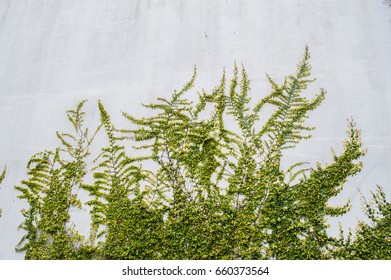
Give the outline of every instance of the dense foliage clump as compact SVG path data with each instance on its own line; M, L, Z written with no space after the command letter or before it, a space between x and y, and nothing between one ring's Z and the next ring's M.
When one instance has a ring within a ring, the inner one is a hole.
M325 165L317 164L311 168L299 161L284 169L281 164L285 150L294 148L301 141L311 137L310 132L313 128L304 125L309 113L320 105L326 95L323 89L310 100L303 92L313 80L310 75L309 53L307 47L302 61L298 64L296 74L287 76L280 85L268 77L272 91L251 107L250 83L244 68L240 69L235 65L232 79L228 82L224 71L218 86L209 93L204 91L198 94L198 102L192 102L186 96L195 83L196 72L180 91L174 91L170 99L158 98L156 103L142 106L153 111L150 117L139 118L124 112L124 116L129 122L129 128L117 130L102 103L98 104L101 124L91 135L84 125L83 101L67 114L73 128L72 133L57 133L60 145L57 149L36 154L28 162L28 177L16 188L29 207L21 212L26 220L19 226L26 232L16 249L25 252L26 259L320 259L343 258L390 258L390 206L380 188L374 198L375 208L369 203L365 204L367 213L373 224L360 223L355 237L347 240L330 236L327 232L328 224L327 219L345 214L350 208L349 202L341 206L330 206L329 200L340 193L347 178L358 173L362 166L359 158L364 155L359 132L353 122L349 122L347 136L341 153L333 155L333 162ZM83 236L77 232L69 211L76 208L90 209L91 222L90 236ZM88 166L91 144L99 130L105 135L107 142L93 162L93 166ZM76 194L76 190L86 190L90 199L83 205ZM130 143L138 153L126 152ZM86 179L89 170L94 174L92 182ZM265 108L273 108L273 114L263 114Z

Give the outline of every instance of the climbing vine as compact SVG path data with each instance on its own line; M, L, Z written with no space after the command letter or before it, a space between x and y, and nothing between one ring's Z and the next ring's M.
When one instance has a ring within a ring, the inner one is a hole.
M381 252L373 258L390 258L389 205L380 189L373 197L375 206L365 203L366 211L373 224L360 223L354 238L333 237L328 234L328 218L341 216L350 210L349 202L341 206L329 206L330 199L340 193L347 179L361 171L360 158L364 155L359 132L353 121L348 122L347 136L341 154L333 154L333 161L329 164L294 162L286 169L281 164L287 149L294 149L298 143L310 138L313 128L305 124L309 112L315 110L326 97L323 89L310 98L305 94L308 84L313 82L307 47L295 73L288 76L279 84L267 76L272 91L251 106L250 81L244 67L234 66L232 78L228 81L225 70L218 85L210 92L202 90L197 101L191 101L188 95L194 86L197 74L196 68L191 79L178 91L174 91L170 98L158 98L155 103L143 105L151 114L143 119L123 111L123 115L129 122L129 127L121 129L116 128L103 104L99 101L100 124L91 136L84 124L83 100L76 109L66 112L73 127L72 133L57 133L59 148L34 154L28 163L28 178L15 187L20 193L19 198L27 201L28 208L21 211L25 219L19 227L26 232L16 249L25 253L27 259L303 259L370 258L365 250ZM91 223L89 236L83 236L76 229L70 215L70 209L89 209ZM106 140L95 160L89 160L91 144L97 132L103 134ZM85 191L90 199L83 204L76 194L76 190ZM377 235L381 243L369 241L372 235ZM264 114L265 108L274 109L272 114ZM92 181L86 180L89 173L93 175Z
M5 177L6 172L6 168L4 168L4 169L0 175L0 184L1 184ZM0 216L1 218L2 211L1 207L0 210Z

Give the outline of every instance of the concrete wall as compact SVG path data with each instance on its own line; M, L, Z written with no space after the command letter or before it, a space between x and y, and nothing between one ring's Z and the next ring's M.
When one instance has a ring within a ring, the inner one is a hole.
M330 148L340 151L346 128L346 118L353 116L362 132L364 145L369 150L364 159L364 169L360 174L348 182L342 195L334 201L341 204L349 196L353 205L352 213L340 219L346 226L355 226L357 217L361 216L359 187L365 195L379 183L391 195L391 106L391 8L380 0L165 0L0 0L0 168L6 164L9 170L0 190L0 207L4 210L0 221L0 259L18 259L24 256L13 251L23 232L16 229L22 218L19 210L25 205L17 199L13 186L25 177L27 159L34 153L57 145L55 131L68 128L65 111L73 107L82 99L89 99L87 116L92 124L97 121L96 99L102 99L118 127L127 125L120 116L120 110L144 115L140 103L149 103L159 96L169 97L173 89L181 87L191 76L194 64L198 69L196 88L209 90L218 83L223 67L230 73L234 61L241 62L246 66L255 96L262 96L270 91L265 76L266 72L277 81L295 71L295 65L301 58L305 45L309 46L312 57L313 73L318 79L307 92L311 97L322 86L328 91L325 102L317 111L312 113L309 123L317 126L314 137L289 153L290 159L324 163L331 160Z

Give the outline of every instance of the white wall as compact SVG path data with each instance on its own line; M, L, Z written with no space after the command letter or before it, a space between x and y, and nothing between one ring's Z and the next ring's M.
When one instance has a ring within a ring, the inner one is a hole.
M92 123L97 120L96 100L101 98L118 126L126 125L120 115L120 110L144 115L139 103L149 103L159 96L169 96L174 88L180 88L190 77L195 63L199 72L196 89L210 89L218 83L223 67L230 71L235 60L245 65L251 79L254 95L262 96L270 91L265 76L266 72L278 81L294 71L307 43L310 48L314 75L318 79L308 92L312 96L323 86L328 92L325 102L311 117L310 122L318 127L313 138L288 154L292 159L323 163L331 160L330 148L340 151L346 128L346 118L353 116L362 130L363 142L368 151L364 159L364 168L360 174L348 182L342 195L335 203L343 203L349 196L353 205L352 213L341 219L344 224L354 226L356 217L361 216L359 187L365 195L379 183L391 195L391 105L391 8L379 0L205 0L33 0L0 0L0 168L7 164L8 172L0 191L0 207L4 210L0 221L0 259L18 259L24 256L13 251L23 232L15 230L22 219L20 209L25 205L17 199L13 186L25 177L27 159L34 153L56 145L55 131L67 128L65 112L84 98L89 98L88 110Z

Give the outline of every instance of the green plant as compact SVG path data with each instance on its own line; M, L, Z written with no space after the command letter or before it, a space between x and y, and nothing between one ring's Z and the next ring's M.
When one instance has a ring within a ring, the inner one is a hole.
M6 172L6 168L5 167L0 176L0 184L1 184L5 177ZM1 218L2 211L1 207L0 210L0 216Z
M304 163L295 163L285 171L281 167L281 160L286 149L294 148L297 143L311 136L307 132L313 129L304 125L307 113L321 104L325 94L323 90L310 101L301 94L312 81L310 77L309 53L306 47L303 59L298 65L296 74L288 76L280 86L268 76L272 89L271 93L259 101L254 107L250 109L249 80L243 67L239 76L238 67L234 67L234 76L227 91L225 72L219 85L210 95L204 92L199 95L199 102L194 106L183 96L193 85L195 74L182 90L173 94L171 100L159 98L159 103L144 106L160 112L149 118L137 119L127 114L123 113L137 128L129 131L137 143L145 141L151 143L140 147L150 152L150 157L159 167L152 178L153 186L159 193L159 203L167 208L164 235L164 258L288 259L316 259L329 258L328 248L336 241L326 233L328 216L340 216L349 210L349 205L334 207L328 205L329 199L339 193L347 178L359 172L362 164L356 160L363 155L359 133L353 122L349 123L348 138L340 155L335 155L333 164L309 169L300 168ZM261 113L264 106L274 106L274 113L262 122ZM230 118L235 122L237 130L229 129L224 123ZM210 118L199 118L207 107L211 108Z
M138 118L124 112L123 116L131 122L128 129L116 129L102 102L98 103L101 124L91 138L83 124L83 100L74 111L68 111L68 117L74 128L73 134L57 134L61 144L57 149L36 154L29 161L28 178L15 188L22 193L19 198L27 200L29 208L22 211L25 219L21 226L27 233L16 248L26 252L27 259L324 259L349 257L348 243L327 233L328 218L343 215L351 208L349 202L341 206L329 206L329 200L340 193L348 177L358 174L362 165L359 160L364 154L361 144L360 134L353 121L349 121L347 136L341 154L333 154L333 162L325 165L317 164L306 166L304 162L293 162L290 167L284 169L281 163L287 149L293 149L300 142L311 137L310 132L313 128L304 125L309 112L317 108L324 99L325 93L323 89L311 99L304 96L304 91L313 80L310 76L309 52L307 47L295 74L287 76L280 85L267 76L272 88L270 93L251 106L250 83L245 70L234 66L233 78L228 82L224 71L218 86L209 93L202 91L195 102L186 97L196 80L196 68L190 81L179 91L174 91L170 99L158 98L156 103L142 106L153 111L149 117ZM73 192L77 188L87 191L91 199L85 203L91 214L91 229L88 239L75 230L68 211L73 207L84 207ZM105 136L107 141L94 161L91 170L86 161L92 140L99 129ZM92 182L87 183L85 178L90 169L93 174ZM367 240L368 234L360 233L355 240ZM271 115L263 113L270 108L274 109ZM129 154L129 143L136 151Z
M82 187L87 190L92 198L87 204L92 206L91 215L92 219L90 241L90 245L94 252L94 258L112 259L135 258L150 259L156 258L159 251L155 248L160 245L159 235L162 218L158 210L152 209L143 200L146 190L140 189L140 181L148 178L148 173L135 164L139 159L128 157L125 152L125 146L118 144L125 137L115 135L117 131L111 122L110 117L100 101L99 108L101 121L108 140L108 146L102 148L100 155L95 159L96 165L94 169L94 182L91 186L86 184ZM104 241L96 242L104 235Z
M27 232L16 247L17 251L26 251L25 259L74 259L78 257L78 248L82 238L75 229L70 219L70 209L74 207L81 208L81 203L74 192L76 188L81 187L86 171L85 159L89 154L89 147L93 138L89 138L88 128L83 129L83 119L84 113L81 109L86 101L81 101L75 110L71 110L66 113L73 127L74 133L56 133L61 145L53 151L43 151L32 156L27 165L29 178L22 181L22 186L14 186L21 193L18 198L27 200L29 208L21 210L25 220L19 227Z
M335 257L343 259L362 259L369 260L382 259L387 260L391 259L391 201L387 202L385 191L378 185L376 192L372 192L372 197L370 201L367 201L362 195L363 205L363 209L369 221L367 222L361 220L358 225L355 231L354 238L351 230L348 234L346 240L341 229L340 243L341 243L336 252Z

